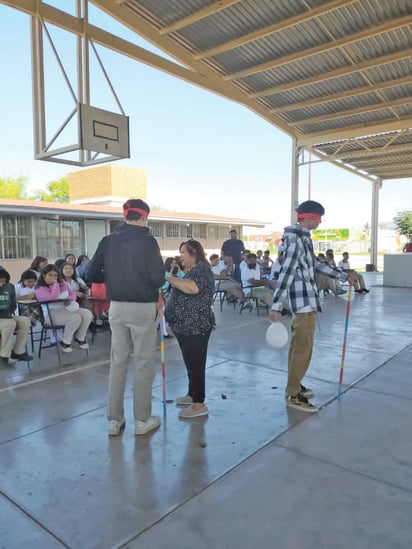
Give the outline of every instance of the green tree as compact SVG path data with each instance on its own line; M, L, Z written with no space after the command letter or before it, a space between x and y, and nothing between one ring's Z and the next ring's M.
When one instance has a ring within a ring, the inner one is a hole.
M23 176L15 178L12 177L0 178L0 198L15 199L23 199L27 198L27 194L26 190L28 182L27 177Z
M412 211L402 211L397 213L393 220L395 224L397 232L401 235L406 237L410 242L412 239Z
M57 180L49 182L46 186L46 190L39 190L35 191L34 199L36 200L50 202L69 203L69 187L67 177L64 177Z

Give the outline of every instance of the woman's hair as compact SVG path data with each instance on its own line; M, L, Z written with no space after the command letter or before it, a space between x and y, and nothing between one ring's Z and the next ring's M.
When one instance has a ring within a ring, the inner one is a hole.
M37 280L37 275L35 271L31 269L27 269L21 274L20 279L18 283L22 284L24 281L34 279L36 282Z
M40 270L40 264L44 262L45 260L47 263L47 258L42 256L36 256L33 260L29 268L31 270L33 270L37 272Z
M180 244L179 249L181 252L182 247L185 246L188 253L196 259L196 263L201 262L210 265L205 255L205 252L201 243L195 240L189 240Z
M76 264L76 268L84 262L84 260L89 260L89 257L87 255L83 254L80 254L78 258Z
M57 259L54 264L57 268L60 271L64 263L66 263L65 259Z
M64 259L67 263L67 258L70 257L74 257L75 261L76 259L76 258L75 254L71 253L67 253Z
M219 255L217 254L212 254L209 256L209 260L212 261L216 259L219 259Z
M168 257L165 261L164 266L165 272L170 272L171 270L171 266L174 261L176 261L175 257Z
M67 266L71 267L73 271L72 278L73 280L77 281L77 274L75 266L73 264L66 262L64 262L59 269L61 274L62 279L65 280L65 278L63 272L64 267Z
M36 284L36 288L43 286L43 287L48 286L44 280L44 276L50 272L56 272L58 276L57 277L57 281L59 284L62 280L62 278L59 269L53 264L47 264L42 270Z

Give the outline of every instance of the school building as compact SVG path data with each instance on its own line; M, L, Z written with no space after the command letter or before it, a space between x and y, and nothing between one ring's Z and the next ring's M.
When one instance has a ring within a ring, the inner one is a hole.
M68 174L70 194L70 203L64 203L1 199L0 206L0 264L10 272L13 281L17 281L19 276L30 264L32 259L38 255L47 257L50 263L63 257L68 253L93 255L101 238L113 231L117 224L123 220L121 205L129 198L133 197L147 199L146 175L145 170L111 164L77 171ZM158 243L164 257L177 254L181 241L193 238L201 242L208 254L221 248L222 242L229 237L228 233L231 228L237 229L240 239L244 226L262 227L265 223L255 220L250 220L196 213L160 211L153 210L149 218L149 226Z

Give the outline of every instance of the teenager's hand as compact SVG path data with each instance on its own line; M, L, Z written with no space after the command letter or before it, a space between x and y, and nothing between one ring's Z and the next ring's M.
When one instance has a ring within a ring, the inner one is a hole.
M277 311L270 310L269 313L269 319L273 322L278 322L280 321L282 316L281 312Z

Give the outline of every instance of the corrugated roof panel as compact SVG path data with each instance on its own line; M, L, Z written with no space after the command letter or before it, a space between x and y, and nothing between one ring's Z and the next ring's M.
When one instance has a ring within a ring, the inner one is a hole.
M300 127L303 133L314 133L322 131L329 131L347 126L352 127L350 126L360 125L365 126L378 123L378 122L393 119L393 113L388 109L383 109L383 110L371 113L362 113L362 114L336 118L331 120L309 124ZM367 127L365 127L365 132L367 132Z
M321 27L310 21L304 25L299 25L286 30L277 32L259 40L215 56L214 59L221 65L226 67L227 72L231 73L274 60L281 59L289 55L302 52L307 48L321 45L329 41L328 33ZM231 63L235 62L239 66L239 60L243 60L239 68L234 68ZM293 47L289 46L293 43Z
M331 97L335 94L341 93L346 91L351 98L350 91L365 86L365 80L359 73L354 73L353 78L347 77L341 77L328 81L328 84L322 90L322 94L319 94L319 88L315 80L314 80L313 84L302 87L299 87L265 97L265 99L270 101L274 108L289 105L293 106L293 104L302 101L314 101L318 98L320 103L324 97Z
M163 26L171 25L209 5L213 5L216 0L154 0L129 0L126 5L131 8L135 8L139 10L141 6L154 15L158 20L162 22Z
M346 111L354 109L367 109L370 104L383 106L381 107L386 109L386 101L376 93L372 93L363 95L345 98L335 101L289 111L286 112L287 119L291 122L304 121L312 117L329 116L334 114L338 117L344 114Z
M412 94L412 84L404 80L409 77L412 81L412 57L399 59L412 49L412 24L404 18L412 15L412 0L351 0L331 10L332 0L241 0L221 9L219 0L130 0L122 3L117 11L117 16L129 6L133 9L133 14L152 25L156 31L204 10L202 17L189 21L167 34L159 33L160 46L176 58L189 65L201 75L206 89L216 90L241 103L243 93L247 107L255 108L260 115L297 138L309 137L304 143L315 143L314 132L319 132L319 142L326 139L338 141L341 135L348 137L370 131L375 134L381 130L412 126L411 104L407 102ZM394 133L380 137L372 136L366 141L356 140L321 146L328 155L337 150L353 150L354 157L361 147L377 147L393 138L393 143L410 143L409 137ZM281 21L277 32L241 44L241 38ZM218 85L219 77L251 68L252 74L244 76L233 82L223 79ZM382 165L381 172L385 169L385 157L375 151L377 159L370 161L370 175L379 173L373 168ZM196 61L196 54L221 45L223 52ZM241 45L226 49L223 44L238 38ZM271 95L254 98L252 94L274 89ZM311 10L321 5L325 11L312 17ZM298 23L290 24L290 19L300 14L304 15ZM293 108L277 114L276 109L288 106ZM146 36L156 44L156 32ZM194 55L191 63L187 63L187 54ZM307 119L307 124L295 124ZM374 110L381 102L384 107ZM268 69L259 66L268 63ZM396 103L389 107L388 102ZM393 81L391 86L384 85Z
M364 71L365 77L369 79L372 83L384 82L408 76L410 76L411 72L412 60L412 55L408 58L404 59L385 64L380 66L369 68Z
M403 98L408 99L412 98L412 79L411 83L386 89L380 93L388 100L397 100Z
M347 45L344 49L350 56L354 62L360 63L371 58L371 54L373 51L373 57L380 56L395 52L399 52L412 47L412 25L409 25L402 28L390 31L356 42Z
M412 98L411 96L410 101L410 102L404 105L395 107L392 107L396 114L401 118L407 117L412 115Z
M346 61L344 57L340 52L337 51L330 55L320 54L304 60L299 60L292 63L242 78L241 81L249 88L257 92L263 91L272 87L279 86L291 83L291 89L294 89L293 83L298 82L306 78L313 78L313 84L319 89L319 83L316 81L319 74L326 75L336 68L351 67L350 63ZM325 93L330 93L333 88L333 83L329 80L325 80L321 85L328 91ZM355 72L353 78L359 81Z
M287 19L296 14L307 10L303 8L300 2L288 0L279 0L275 3L271 1L259 0L245 0L220 11L190 25L179 31L183 37L196 45L199 51L205 51L230 41L244 36L252 32L266 27L270 25Z

